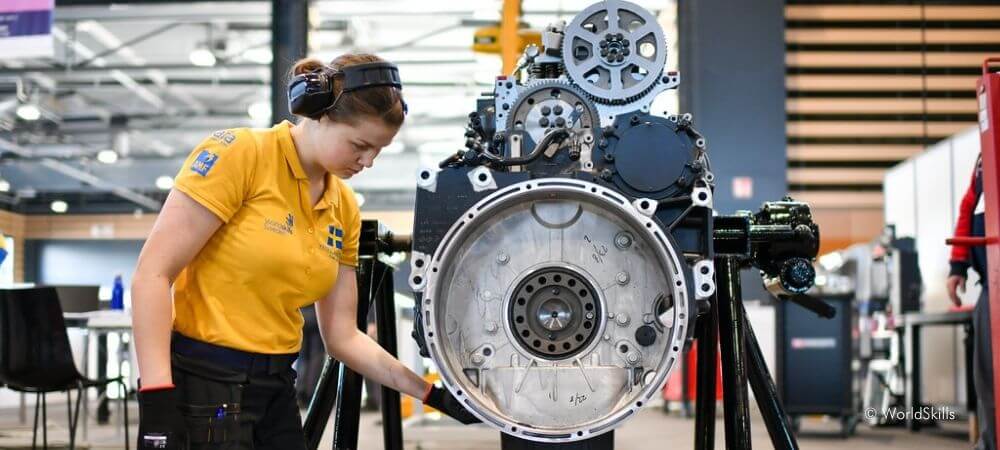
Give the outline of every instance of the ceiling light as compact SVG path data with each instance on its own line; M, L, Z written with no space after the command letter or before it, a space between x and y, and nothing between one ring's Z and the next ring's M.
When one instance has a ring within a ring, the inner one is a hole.
M39 119L41 115L41 111L36 105L32 104L22 104L17 108L16 112L17 116L24 120L29 121L34 121Z
M68 209L68 204L64 201L60 200L56 200L51 203L50 207L53 212L58 213L66 213Z
M248 108L248 114L254 121L261 122L266 122L271 120L271 115L272 113L270 104L266 101L259 101L251 104Z
M102 150L97 153L97 160L105 164L113 164L118 161L119 156L118 153L113 150L108 149L106 150Z
M156 187L162 190L169 190L173 187L174 181L172 177L164 175L157 178L155 182Z
M2 179L0 179L0 192L4 192L5 193L10 191L11 187L10 183L6 180Z
M363 194L355 192L355 196L357 204L359 208L364 205L365 201L365 198Z
M202 47L198 47L190 52L189 57L190 62L195 66L206 67L214 66L216 63L216 57L208 48Z
M247 60L253 62L260 64L270 64L273 58L271 50L265 47L258 47L245 50L242 54L242 57Z

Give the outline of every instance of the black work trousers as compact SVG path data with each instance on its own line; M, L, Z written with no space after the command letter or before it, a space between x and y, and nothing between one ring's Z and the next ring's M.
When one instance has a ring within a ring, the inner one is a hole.
M292 366L295 355L264 355L247 353L203 343L175 334L172 347L172 377L177 390L179 407L184 415L191 450L213 449L238 450L250 449L261 450L305 450L305 441L294 387L296 374Z

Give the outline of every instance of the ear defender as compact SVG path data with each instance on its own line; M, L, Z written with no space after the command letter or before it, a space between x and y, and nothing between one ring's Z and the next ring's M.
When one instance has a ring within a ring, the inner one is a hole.
M322 69L312 72L297 75L291 78L288 84L288 99L289 111L294 114L315 119L319 118L322 114L334 108L339 100L340 96L336 96L333 91L333 81L335 77L343 77L343 93L369 88L383 86L391 86L398 89L402 88L397 66L387 62L374 62L349 66L337 71L331 71ZM409 109L404 101L402 107L405 115Z

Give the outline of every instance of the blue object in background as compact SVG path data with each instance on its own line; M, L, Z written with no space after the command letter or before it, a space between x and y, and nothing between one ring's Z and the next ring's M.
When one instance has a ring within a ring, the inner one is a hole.
M124 309L124 298L123 300L124 290L121 275L116 275L114 281L112 290L111 305L111 309L118 310Z
M0 264L2 264L8 255L8 253L5 248L0 248ZM0 236L0 239L2 239L2 236Z

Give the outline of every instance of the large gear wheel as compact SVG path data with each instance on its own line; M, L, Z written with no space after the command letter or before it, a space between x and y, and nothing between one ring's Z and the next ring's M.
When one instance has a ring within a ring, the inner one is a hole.
M618 104L634 102L650 92L659 80L666 62L667 51L663 31L652 14L640 6L621 0L607 0L588 7L575 17L565 30L562 49L566 73L572 83L578 86L597 102L608 104Z
M507 118L506 127L508 135L520 132L531 140L526 143L531 147L536 143L550 130L556 128L567 128L575 132L582 132L588 129L595 130L601 128L600 116L595 106L588 98L585 92L564 80L544 80L528 84L518 96Z

